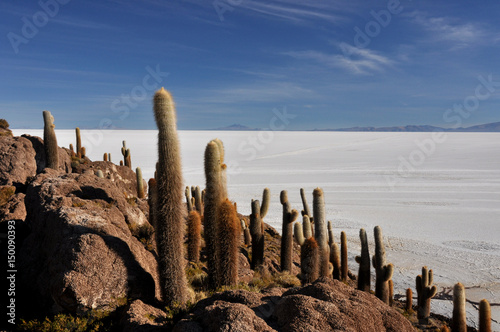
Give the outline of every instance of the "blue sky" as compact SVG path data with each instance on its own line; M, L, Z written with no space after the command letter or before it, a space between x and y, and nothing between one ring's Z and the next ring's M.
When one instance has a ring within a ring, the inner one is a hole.
M500 121L500 1L442 1L274 0L270 1L252 0L107 0L43 0L39 1L1 0L0 10L0 117L8 120L13 128L39 128L43 125L42 111L48 109L54 115L57 128L94 128L110 126L129 129L155 129L151 100L154 90L162 86L171 91L177 104L178 124L180 129L212 129L237 123L252 127L269 128L278 111L293 115L283 128L291 130L361 126L385 126L415 124L430 124L445 127L465 126Z

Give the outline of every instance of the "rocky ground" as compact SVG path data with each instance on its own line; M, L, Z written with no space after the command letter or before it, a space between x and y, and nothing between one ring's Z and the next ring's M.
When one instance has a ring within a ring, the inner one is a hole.
M45 169L45 155L42 141L39 137L0 135L0 227L2 243L2 257L6 257L6 245L7 221L14 220L16 225L17 311L17 322L25 321L18 329L41 330L48 324L81 324L83 330L97 327L101 330L148 331L160 330L187 331L394 331L435 330L448 322L441 317L434 316L428 325L418 325L414 313L403 312L402 303L396 301L393 307L387 306L371 294L355 290L353 280L348 285L333 279L320 279L312 284L301 286L296 276L299 272L299 247L295 246L293 274L281 273L279 265L280 236L272 227L266 226L266 246L264 267L257 272L250 269L251 247L242 245L240 259L239 286L215 292L207 290L205 285L206 275L202 252L202 264L186 264L188 277L196 299L194 303L185 308L166 308L161 305L153 229L148 221L149 211L147 200L137 198L135 173L129 168L108 162L93 162L85 158L76 163L68 149L59 148L59 170ZM104 178L95 176L96 170L102 170Z

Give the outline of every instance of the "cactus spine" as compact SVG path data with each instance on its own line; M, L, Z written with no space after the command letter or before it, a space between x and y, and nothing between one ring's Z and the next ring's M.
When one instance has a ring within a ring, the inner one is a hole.
M182 203L183 199L183 185L180 149L177 133L175 105L170 93L162 88L154 94L154 113L158 131L158 150L157 185L157 204L155 204L156 226L156 241L158 250L160 279L164 304L169 306L175 303L184 304L187 300L187 285L184 267L183 243L184 233L184 211Z
M220 279L218 275L219 267L218 268L219 260L217 248L217 238L218 208L225 198L222 183L222 169L219 145L213 140L207 144L205 151L205 159L204 163L206 182L206 189L204 209L204 231L207 255L207 263L209 282L211 288L217 288L217 284Z
M433 287L433 271L424 266L422 269L422 274L416 277L417 303L418 305L417 318L421 320L427 321L430 315L431 298L435 296L437 292L437 289L435 285Z
M343 230L341 233L341 280L346 282L348 279L348 256L347 243L346 234Z
M293 261L292 262L293 240L293 225L298 216L298 212L294 209L292 210L289 203L286 190L283 190L280 195L280 200L283 207L283 224L282 228L281 249L281 271L292 271L292 267Z
M136 171L137 190L137 197L141 199L145 197L145 193L144 184L142 176L142 172L139 166L138 168L137 166Z
M260 202L257 200L253 200L251 204L251 208L252 212L250 216L250 231L252 239L252 260L251 265L253 270L254 269L263 263L264 257L264 233L263 222L260 213L261 209L260 206Z
M489 302L485 299L484 299L480 301L479 310L479 332L492 332L491 325L491 308Z
M369 292L370 290L371 279L370 276L370 259L368 241L367 234L365 229L361 228L359 233L361 245L361 256L357 256L356 260L359 264L358 281L357 286L358 290Z
M201 235L201 218L199 212L192 210L188 215L187 225L188 227L188 237L187 246L188 260L191 262L198 263L200 255Z
M316 188L313 192L313 211L315 226L315 238L319 248L319 261L320 259L319 272L320 276L325 277L329 276L329 267L330 249L328 245L328 236L325 215L324 195L322 189Z
M55 133L54 117L52 116L50 112L45 110L43 111L44 127L44 147L46 158L46 168L50 168L53 169L58 170L59 166L59 161L57 139Z
M466 304L465 287L460 283L454 284L453 293L453 304L452 327L452 332L467 332L466 315Z
M393 270L393 264L386 264L385 257L385 250L383 242L382 232L380 227L376 226L374 229L375 243L375 254L372 259L373 261L372 263L375 269L376 273L376 286L375 295L381 300L387 304L389 304L389 288L388 281L392 278Z
M81 137L80 128L78 127L75 128L76 140L76 154L78 158L82 158L81 150L82 146L81 141Z
M148 194L149 216L149 222L153 227L156 231L156 229L155 208L157 199L157 190L156 181L154 178L150 178L148 182Z
M220 255L219 274L220 278L219 283L221 285L236 285L238 281L239 251L240 241L240 222L237 216L236 208L227 198L221 205L219 209L218 239L219 251Z

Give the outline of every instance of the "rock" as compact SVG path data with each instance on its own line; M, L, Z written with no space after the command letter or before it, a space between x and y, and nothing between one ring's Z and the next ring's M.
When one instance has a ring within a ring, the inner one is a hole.
M140 300L135 300L130 304L123 320L122 321L122 331L127 332L145 332L164 331L165 329L162 325L166 323L167 319L165 312L159 309L145 303Z
M386 305L374 296L368 293L359 291L336 280L326 278L318 280L310 285L294 288L286 291L282 288L274 288L255 293L244 290L236 290L215 294L210 298L200 301L187 316L175 326L174 331L329 331L362 331L371 332L384 331L405 332L414 331L411 323L393 308Z
M18 188L23 188L27 180L27 179L36 175L35 152L31 143L28 139L20 137L0 137L0 185L12 185Z
M20 221L24 221L26 217L26 210L24 202L25 194L21 193L15 193L6 200L5 204L2 205L2 202L0 202L0 222L10 220ZM6 186L0 186L0 193L9 190L14 191L15 189L14 187Z
M129 228L149 225L146 217L137 206L129 203L121 190L113 183L107 179L99 178L92 174L62 174L56 170L46 169L34 179L27 189L26 197L27 215L26 222L31 228L31 233L26 239L19 255L23 280L35 294L40 294L41 308L50 308L52 312L66 311L80 313L96 308L109 309L121 298L141 299L148 303L159 299L159 291L156 259L132 234Z
M310 285L285 292L276 307L273 316L277 321L280 331L354 331L365 332L390 331L397 332L414 331L413 327L409 321L393 308L388 306L371 294L357 290L344 284L340 281L327 278L322 278Z
M36 174L42 172L45 168L46 160L43 139L39 137L25 134L20 136L30 141L34 150L35 154L36 170ZM59 157L59 170L66 173L70 173L72 169L71 166L71 160L70 153L69 149L62 148L58 147Z

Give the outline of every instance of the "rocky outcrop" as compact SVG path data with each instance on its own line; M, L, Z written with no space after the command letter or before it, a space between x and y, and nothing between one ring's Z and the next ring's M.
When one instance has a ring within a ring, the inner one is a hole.
M43 139L39 137L25 134L20 137L26 139L32 143L32 147L35 153L36 171L37 174L41 172L45 169L46 163L46 159ZM69 150L64 148L58 148L59 158L59 170L68 173L72 171L71 164L71 159Z
M35 151L31 143L28 139L21 137L0 137L0 185L12 185L19 188L25 185L27 179L36 175Z
M258 293L241 290L228 291L220 293L199 302L187 317L182 320L175 326L174 331L316 331L354 331L367 332L388 331L399 332L414 331L410 322L394 309L386 305L374 296L345 285L340 281L324 278L304 287L294 288L287 291L281 288L274 288Z
M167 321L166 313L163 311L150 305L146 304L140 300L135 300L129 305L122 321L121 327L123 332L144 332L165 331L164 325Z
M67 174L48 169L37 176L29 186L26 195L27 216L26 221L32 231L26 239L20 253L22 276L27 285L31 285L32 290L41 300L39 304L45 308L52 308L51 312L66 311L80 313L91 309L112 307L118 300L124 298L140 298L147 302L152 302L159 297L159 292L156 259L132 234L130 230L149 225L146 216L133 201L128 200L122 191L107 179L99 178L92 174Z

